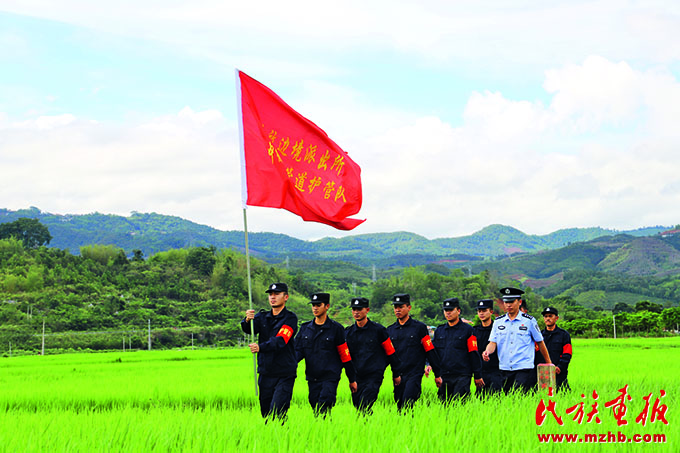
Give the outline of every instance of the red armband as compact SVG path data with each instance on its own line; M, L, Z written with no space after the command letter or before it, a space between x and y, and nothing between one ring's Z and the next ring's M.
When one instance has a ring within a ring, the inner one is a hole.
M283 338L285 343L287 344L290 339L293 335L293 329L287 325L283 325L279 331L276 336L281 337Z
M425 352L428 352L434 349L434 346L429 335L427 335L421 339L421 342L424 348Z
M468 338L467 342L468 352L478 351L477 342L476 336L473 335Z
M389 338L383 342L382 346L387 356L388 355L389 356L395 353L395 350L392 343L390 338Z
M563 346L563 350L562 353L564 354L568 354L572 355L572 345L570 344L566 344Z
M351 356L346 342L341 345L337 345L337 350L339 354L342 363L345 363L351 361Z

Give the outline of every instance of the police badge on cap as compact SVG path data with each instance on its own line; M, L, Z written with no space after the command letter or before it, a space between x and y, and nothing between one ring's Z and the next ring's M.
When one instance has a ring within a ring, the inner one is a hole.
M408 294L395 294L392 299L392 305L402 305L407 304L405 305L410 305L410 295Z
M511 302L515 300L520 298L524 293L524 291L520 289L511 287L507 287L500 290L501 295L504 302Z
M547 307L542 311L542 315L551 314L558 316L558 311L556 308L552 307Z
M445 299L442 304L442 308L446 310L456 308L460 308L460 306L458 298L454 297L454 298Z
M328 293L315 293L310 296L310 300L309 304L321 303L325 304L329 304L330 302L330 294Z
M491 299L484 299L477 301L476 306L477 310L486 309L493 309L493 300Z
M367 298L361 297L359 298L352 298L351 301L351 308L368 308L369 306L369 301Z
M265 291L266 293L277 292L288 292L288 287L286 283L282 283L278 282L280 283L275 283L271 284L267 290Z

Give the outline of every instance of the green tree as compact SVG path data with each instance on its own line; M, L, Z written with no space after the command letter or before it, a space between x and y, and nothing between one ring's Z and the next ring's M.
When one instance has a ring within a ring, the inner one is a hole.
M0 239L4 239L14 237L22 241L25 247L30 248L35 248L40 246L49 244L52 238L47 227L37 219L26 218L22 217L12 222L0 224Z

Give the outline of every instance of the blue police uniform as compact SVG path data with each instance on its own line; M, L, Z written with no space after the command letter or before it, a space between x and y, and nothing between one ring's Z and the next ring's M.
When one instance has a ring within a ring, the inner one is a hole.
M259 352L257 356L259 399L262 417L274 416L284 418L289 408L297 369L297 363L295 351L294 337L298 326L298 320L295 314L284 307L275 317L271 311L262 310L253 318L254 333L258 335ZM271 284L267 292L288 292L288 287L282 283ZM244 318L241 322L241 328L247 334L251 334L251 323Z
M316 414L326 414L335 405L338 384L343 367L350 383L356 381L356 374L345 339L343 326L328 317L322 325L316 324L314 320L302 324L296 338L296 352L298 362L305 358L306 368L306 377L309 388L309 402Z
M531 316L520 312L512 321L507 314L498 317L494 322L489 341L497 344L500 371L504 381L504 391L508 392L512 388L520 387L526 391L530 390L534 371L535 344L544 340L538 327L537 321Z
M400 362L385 327L378 323L368 320L364 326L360 327L355 323L345 329L345 337L357 374L357 391L352 394L353 405L359 410L369 413L377 398L384 376L384 372L388 364L391 366L394 378L400 376Z
M401 362L401 384L394 387L394 397L399 410L405 407L411 407L420 398L422 390L422 378L427 360L434 371L435 378L441 375L439 360L426 325L410 317L403 325L397 321L386 329Z

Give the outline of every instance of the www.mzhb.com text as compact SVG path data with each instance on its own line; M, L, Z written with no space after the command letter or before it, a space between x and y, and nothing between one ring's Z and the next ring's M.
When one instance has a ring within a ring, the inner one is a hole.
M630 443L667 443L666 434L636 434L629 437L620 431L616 433L610 432L599 434L586 434L582 435L574 434L537 434L540 443Z

